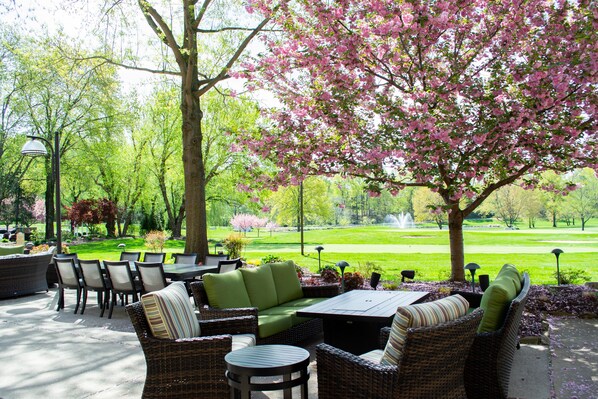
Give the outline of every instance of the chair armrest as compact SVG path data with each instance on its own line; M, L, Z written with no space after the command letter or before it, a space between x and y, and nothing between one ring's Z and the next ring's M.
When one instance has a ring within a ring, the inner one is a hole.
M395 392L398 382L398 374L397 367L376 364L352 354L326 344L318 344L316 348L318 383L318 390L320 397L338 397L338 392L351 392L353 397L395 397Z
M199 307L199 313L202 320L206 320L228 318L233 317L252 316L257 319L258 313L258 309L254 307L248 308L227 308L221 309L209 307Z
M452 290L449 295L453 295L458 294L465 298L469 303L470 308L478 308L480 305L482 296L483 295L478 293L466 291Z
M240 317L236 317L207 320L199 320L202 336L210 336L215 335L230 334L234 335L239 334L253 334L257 336L258 328L257 317L251 316L244 316Z
M379 341L380 349L384 349L389 339L391 328L392 327L383 327L380 331Z
M312 298L317 297L333 297L339 294L339 286L336 284L330 284L327 285L302 286L304 297Z

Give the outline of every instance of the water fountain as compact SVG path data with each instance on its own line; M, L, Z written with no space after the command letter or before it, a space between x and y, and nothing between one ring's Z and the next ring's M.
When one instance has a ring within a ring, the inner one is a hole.
M403 229L415 228L415 224L413 218L409 212L401 212L398 216L387 214L384 220L384 223L388 224L393 227Z

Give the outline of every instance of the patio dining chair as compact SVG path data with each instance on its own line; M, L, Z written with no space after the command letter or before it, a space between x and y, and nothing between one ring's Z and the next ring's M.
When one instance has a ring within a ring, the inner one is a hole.
M97 301L100 308L100 317L103 317L104 312L109 304L111 284L107 277L103 274L99 260L79 260L79 265L83 281L83 300L81 314L83 314L85 310L89 291L95 291L97 294Z
M173 252L172 257L174 259L174 263L181 264L197 264L197 254L195 253L174 253Z
M164 263L166 255L166 253L161 252L159 253L145 252L143 262L148 263Z
M219 274L230 272L235 270L241 267L242 263L239 257L235 259L225 260L220 260L218 263L218 273L221 273Z
M123 251L120 255L120 261L138 261L140 260L141 252L132 252Z
M77 301L74 312L76 314L80 305L81 295L83 288L83 280L79 277L74 258L57 258L55 255L54 260L58 277L59 291L59 298L57 310L64 309L64 288L73 289L77 291Z
M129 261L104 261L104 265L106 266L106 270L111 286L111 298L108 319L112 317L113 310L117 294L123 295L126 300L128 295L132 295L134 302L138 301L138 295L142 289L140 281L134 279L130 267Z
M168 285L164 274L163 263L161 262L157 263L145 262L134 262L137 269L144 293L160 290L164 288Z
M219 261L225 260L229 259L228 255L220 254L215 255L213 254L208 254L205 256L204 265L207 266L218 266Z

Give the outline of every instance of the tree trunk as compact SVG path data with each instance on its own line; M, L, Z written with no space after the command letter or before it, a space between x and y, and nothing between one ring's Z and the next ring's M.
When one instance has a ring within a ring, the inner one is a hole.
M201 125L202 113L199 99L194 91L198 86L197 67L195 62L195 68L186 72L192 74L190 78L194 84L190 85L185 81L185 77L183 74L181 107L182 115L183 155L185 190L185 207L187 215L187 228L185 252L196 252L201 262L208 253L207 222L205 187L206 181L202 150L202 136Z
M556 211L553 211L552 214L552 227L555 228L557 227L556 218Z
M451 261L451 281L465 281L464 264L463 224L463 213L456 204L449 212L448 215L448 222L450 243Z
M581 231L585 231L585 227L586 219L583 217L581 217Z

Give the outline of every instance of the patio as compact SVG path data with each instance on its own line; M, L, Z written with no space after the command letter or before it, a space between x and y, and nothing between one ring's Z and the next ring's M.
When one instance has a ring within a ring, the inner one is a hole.
M0 301L0 359L3 377L0 383L0 397L7 399L39 397L84 398L140 398L145 376L145 360L138 341L123 307L116 307L111 320L99 317L99 310L92 296L84 315L73 314L74 302L73 292L66 291L66 308L60 312L55 311L57 301L56 288L50 292ZM594 336L598 324L597 320L560 319L552 327L557 343L550 346L524 345L516 354L513 371L510 396L514 398L590 398L598 384L596 380L598 349ZM317 398L316 366L312 356L309 398ZM254 393L253 398L282 398L282 392ZM313 348L319 341L304 344L313 354Z

